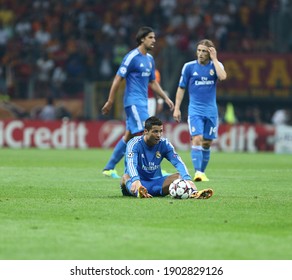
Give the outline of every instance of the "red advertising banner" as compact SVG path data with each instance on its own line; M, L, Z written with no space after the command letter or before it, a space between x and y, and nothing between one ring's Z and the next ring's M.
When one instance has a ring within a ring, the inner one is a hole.
M51 122L33 121L11 120L9 121L0 121L0 147L21 148L30 147L34 147L42 149L47 149L51 148L60 149L76 148L80 149L97 148L112 148L123 135L125 128L125 123L120 121L93 121L85 122L57 121ZM224 151L245 151L249 152L264 151L273 151L275 143L275 128L270 125L255 125L242 124L230 126L224 124L219 127L218 138L213 145L213 150ZM164 131L164 137L167 137L178 150L190 150L190 138L188 130L188 125L185 123L165 123L163 127Z
M223 63L228 76L224 83L219 83L218 96L223 96L246 97L247 95L251 97L270 97L287 98L292 95L291 89L292 83L292 55L288 54L262 54L260 55L256 54L250 55L246 54L221 54L219 59Z

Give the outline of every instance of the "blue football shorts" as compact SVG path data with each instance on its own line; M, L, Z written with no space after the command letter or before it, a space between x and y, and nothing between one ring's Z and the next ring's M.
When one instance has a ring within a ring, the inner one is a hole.
M131 105L132 106L125 107L126 117L126 129L130 131L132 135L144 131L144 127L146 119L150 118L149 117L147 106L143 106Z
M188 119L189 131L191 136L202 135L204 139L207 139L212 140L217 138L218 128L218 117L212 117L208 118L203 116L195 115L191 116L189 116Z
M161 176L163 177L152 179L154 180L141 180L141 184L147 189L148 193L152 195L153 196L164 196L162 189L163 184L165 180L168 176ZM128 191L131 187L132 181L130 180L129 179L126 183L126 184Z

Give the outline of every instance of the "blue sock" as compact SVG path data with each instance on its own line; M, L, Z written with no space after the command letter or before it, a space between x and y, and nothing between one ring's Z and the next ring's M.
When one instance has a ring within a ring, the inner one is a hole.
M115 169L116 164L122 159L125 153L126 149L126 143L123 138L122 138L117 144L114 149L110 159L106 165L104 169L105 170Z
M194 171L202 171L202 168L201 170L203 156L202 151L202 147L200 146L192 146L191 151L191 157L194 169L196 170Z
M205 170L209 162L210 158L210 148L206 149L207 148L203 148L202 151L202 157L203 155L202 164L202 168L201 166L202 170L200 171L205 172Z

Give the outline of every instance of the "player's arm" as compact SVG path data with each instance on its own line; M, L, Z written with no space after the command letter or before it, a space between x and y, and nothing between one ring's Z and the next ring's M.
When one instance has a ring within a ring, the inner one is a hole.
M175 157L171 157L170 161L172 164L176 169L179 173L181 175L182 179L189 180L191 180L191 176L189 174L188 170L186 166L182 160L179 155L175 154L177 155Z
M132 195L141 198L150 198L152 197L148 192L146 188L141 184L139 173L137 169L138 163L138 159L139 153L136 147L137 146L131 144L131 139L129 143L128 141L125 157L126 172L130 178L132 183L129 191L130 191Z
M191 180L191 176L190 176L187 168L185 164L175 150L174 146L166 139L165 144L166 145L165 148L166 152L164 156L176 169L183 179L187 180Z
M121 76L117 75L116 75L113 81L108 98L107 102L105 104L102 109L102 114L108 114L110 111L114 102L116 92L117 92L120 85L123 79Z
M173 118L178 122L182 121L181 120L181 114L180 107L184 96L185 90L184 88L178 86L176 94L175 105L173 114Z
M163 90L160 85L156 80L152 80L149 84L151 88L157 95L163 99L168 106L169 106L170 110L173 110L174 108L174 104L170 98L168 96Z
M215 48L211 47L212 48L209 48L210 57L213 62L216 72L218 79L221 80L221 81L226 79L227 78L227 74L222 64L220 64L217 58L217 52Z

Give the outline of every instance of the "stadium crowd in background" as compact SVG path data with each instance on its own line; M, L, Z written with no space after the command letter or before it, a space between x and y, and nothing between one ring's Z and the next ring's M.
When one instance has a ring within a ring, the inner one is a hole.
M120 1L66 0L2 0L0 4L0 86L1 94L7 94L12 98L37 98L51 95L55 98L82 97L84 92L84 81L108 81L116 71L123 57L133 46L133 38L136 32L136 27L147 25L152 26L160 39L153 54L157 61L158 69L164 63L163 58L158 55L162 49L174 48L185 55L185 62L191 57L195 44L201 39L207 37L215 43L219 51L247 53L276 52L289 52L292 48L292 42L289 35L292 18L288 15L292 7L287 0L261 0L257 1L247 0L187 0L183 1L173 0L159 0L155 1L137 0ZM283 29L276 29L280 20L283 24Z

